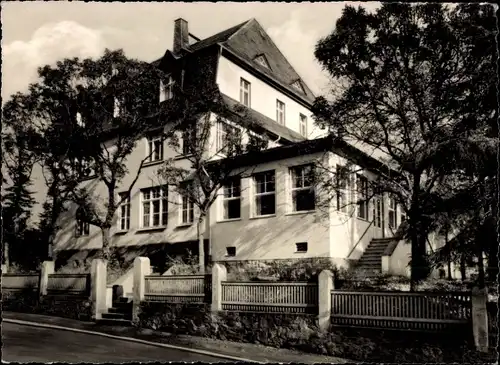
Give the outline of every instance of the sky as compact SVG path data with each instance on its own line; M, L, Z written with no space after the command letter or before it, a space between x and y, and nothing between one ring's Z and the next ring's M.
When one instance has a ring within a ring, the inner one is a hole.
M2 95L3 103L14 92L27 90L28 85L37 80L37 67L55 62L66 57L88 57L97 58L103 54L105 48L114 49L123 49L127 56L150 62L161 57L167 49L172 49L174 20L180 17L188 21L190 33L202 39L252 18L256 19L265 29L295 69L316 95L326 93L328 86L328 78L314 58L314 48L318 40L332 32L345 4L365 7L371 11L381 5L377 2L354 3L350 2L296 3L250 2L242 3L232 2L216 3L202 2L190 3L146 2L142 3L110 2L2 2Z

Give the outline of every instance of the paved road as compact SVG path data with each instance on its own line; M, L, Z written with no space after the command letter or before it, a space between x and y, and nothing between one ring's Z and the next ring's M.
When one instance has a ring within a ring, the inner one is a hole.
M165 362L170 361L203 362L228 362L229 360L193 353L120 340L98 336L61 330L36 327L2 322L2 360L10 362L56 362L89 363L105 362L111 363L159 361Z

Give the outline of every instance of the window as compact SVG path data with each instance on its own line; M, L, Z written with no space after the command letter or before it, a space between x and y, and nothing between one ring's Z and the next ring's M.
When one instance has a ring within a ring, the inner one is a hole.
M226 247L227 254L225 255L228 256L235 256L236 254L236 247L232 246L228 247Z
M189 130L187 130L183 132L182 141L182 154L184 155L188 155L191 153L192 149L192 144L193 142L191 136L191 131Z
M368 182L367 178L363 176L358 174L357 177L357 194L358 192L357 198L358 212L357 217L366 220L368 219L368 201L366 200L368 197Z
M174 86L175 82L171 76L168 76L166 84L161 80L160 81L160 103L164 101L172 99L174 94Z
M279 124L284 125L285 125L285 104L279 100L277 100L276 103L276 120Z
M76 213L76 227L75 236L77 237L88 236L89 234L89 224L85 219L84 211L80 208L79 207Z
M235 178L223 187L223 219L227 220L230 219L237 219L241 217L241 182L240 178Z
M161 137L148 137L148 151L147 149L148 157L148 162L160 161L163 160L163 141Z
M142 228L167 226L168 217L168 191L166 186L149 188L141 190L142 198Z
M382 227L382 208L383 208L381 196L375 196L374 201L373 208L373 212L374 226L380 228Z
M130 196L126 193L120 193L119 198L121 202L119 209L119 230L121 231L125 231L130 229Z
M255 216L262 216L275 214L275 210L276 208L275 204L276 200L275 195L275 172L273 171L259 173L254 175L255 193Z
M296 252L307 252L308 247L308 243L306 242L299 242L297 243L296 244Z
M270 69L270 66L265 56L264 55L260 55L256 57L254 61L264 67Z
M401 209L400 220L401 218L401 223L405 221L406 221L407 217L405 211L404 213L403 209Z
M217 153L222 153L226 155L233 153L237 147L241 147L241 132L238 128L223 122L217 122L217 130L216 149Z
M82 120L82 116L80 112L77 112L76 115L76 121L78 126L83 127L85 126L85 124Z
M347 212L347 192L349 175L344 166L338 165L336 167L336 202L337 210L343 212Z
M250 107L251 99L251 85L249 82L242 78L240 78L240 103L247 107Z
M94 162L89 160L82 159L82 161L76 158L73 160L74 164L75 172L78 174L81 179L87 179L91 177L96 175L95 166Z
M300 134L305 137L307 137L307 117L305 116L306 115L300 114L300 118L299 123Z
M297 212L302 211L310 211L315 209L314 177L314 167L312 164L308 164L291 168L292 186L292 197L293 211Z
M185 192L181 192L181 224L185 225L193 223L194 219L194 203L192 199L189 194L190 189L191 185L188 183L184 183L182 187Z
M388 218L389 222L388 221L389 228L394 229L397 227L397 205L396 200L394 197L390 197L389 200L388 214Z
M120 100L117 100L119 99L115 97L114 100L114 102L113 117L117 117L121 114L122 108Z
M306 93L304 91L304 89L300 81L301 80L298 80L292 84L292 88L293 86L294 88L302 93Z

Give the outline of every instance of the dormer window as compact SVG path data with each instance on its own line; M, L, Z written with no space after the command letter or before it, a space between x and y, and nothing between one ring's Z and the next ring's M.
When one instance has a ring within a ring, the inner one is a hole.
M305 93L304 89L300 80L298 80L293 83L292 82L292 87L301 92L301 93Z
M163 82L163 80L160 80L160 103L164 101L172 99L173 97L174 86L175 82L171 76L168 76L166 83Z
M265 55L261 54L263 55L259 55L253 60L257 63L266 68L270 69L270 66L265 56Z

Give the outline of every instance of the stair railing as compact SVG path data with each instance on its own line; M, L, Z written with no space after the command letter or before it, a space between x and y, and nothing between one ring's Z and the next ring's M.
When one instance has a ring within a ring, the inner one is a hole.
M347 257L349 258L356 248L357 246L362 240L374 222L374 220L372 220L363 233L357 242L353 247L349 253Z

